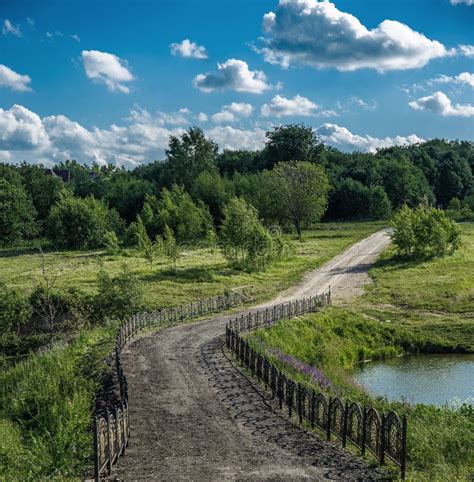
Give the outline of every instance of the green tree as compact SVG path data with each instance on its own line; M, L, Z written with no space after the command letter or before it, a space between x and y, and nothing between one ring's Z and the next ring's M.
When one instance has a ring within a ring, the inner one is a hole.
M276 164L280 162L294 161L323 162L325 149L318 136L312 127L301 124L290 124L288 125L274 127L273 130L266 133L267 140L266 145L261 154L260 159L260 168L266 169L270 169Z
M12 183L0 178L0 245L8 245L19 241L33 238L37 234L36 212L30 198L23 187L19 184Z
M268 175L268 179L272 188L280 210L279 214L282 221L287 220L292 223L300 239L302 235L302 227L310 223L319 221L326 209L329 187L327 174L322 166L303 161L279 162Z
M151 237L164 232L166 225L170 227L180 241L187 240L195 240L205 236L208 230L213 226L211 216L208 209L201 200L194 202L191 196L182 188L175 185L170 189L164 188L161 192L160 200L149 196L148 198L153 214L152 221L146 225L147 231Z
M92 197L83 199L74 197L70 194L63 194L58 203L53 207L47 220L47 229L48 237L59 247L77 249L87 249L100 247L104 245L104 237L108 231L116 231L120 229L121 225L121 220L116 211L108 209L106 205Z
M167 185L176 184L181 185L190 190L196 178L203 172L216 171L216 158L218 150L217 144L210 139L206 138L202 130L196 127L192 127L179 137L173 136L170 137L169 146L166 152L167 158L166 164L167 178Z
M201 173L194 181L192 189L192 193L194 198L203 202L207 205L216 225L220 225L222 218L222 212L224 205L228 202L232 195L232 185L220 176L218 172L211 172L207 171Z
M273 254L272 245L272 239L267 229L263 226L258 218L258 213L256 209L241 198L233 198L226 206L224 210L224 219L220 233L225 257L233 262L235 265L245 267L251 270L262 268L271 260Z
M175 237L172 229L167 225L165 225L164 230L164 243L163 247L166 257L172 262L175 273L177 270L177 262L179 258L180 254L180 250Z

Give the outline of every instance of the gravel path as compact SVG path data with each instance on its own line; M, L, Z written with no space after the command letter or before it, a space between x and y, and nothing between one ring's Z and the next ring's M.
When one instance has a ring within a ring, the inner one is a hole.
M222 348L225 317L217 317L210 320L174 326L130 342L122 353L124 366L129 382L131 437L126 456L120 460L111 476L119 480L298 480L302 479L325 480L329 479L372 480L381 478L378 471L367 467L364 461L313 436L293 425L256 384L245 377L225 354ZM319 269L307 274L302 282L267 305L326 291L330 284L335 301L356 295L368 278L367 271L370 264L387 245L389 238L385 229L358 243Z

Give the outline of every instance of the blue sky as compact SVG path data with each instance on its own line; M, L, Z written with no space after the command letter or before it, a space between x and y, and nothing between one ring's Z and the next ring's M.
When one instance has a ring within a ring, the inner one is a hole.
M434 137L474 139L474 9L473 0L337 0L332 3L313 0L206 1L40 1L2 0L0 4L0 161L55 162L71 156L82 162L109 162L131 166L163 157L169 134L178 134L191 125L199 125L224 148L258 148L270 126L301 121L316 128L325 142L345 150L372 150L386 145L415 142Z

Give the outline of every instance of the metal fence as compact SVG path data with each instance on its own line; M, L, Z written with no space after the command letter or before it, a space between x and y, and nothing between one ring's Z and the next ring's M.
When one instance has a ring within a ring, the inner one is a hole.
M245 288L226 295L217 296L178 306L135 315L121 324L116 337L115 350L115 368L120 390L120 401L113 403L109 403L103 412L94 417L94 458L95 480L99 482L102 476L110 474L111 468L120 456L124 455L130 434L129 410L128 401L128 383L122 367L121 358L121 352L126 343L143 328L196 318L203 315L237 306L250 299L249 289Z
M331 397L294 381L276 368L267 357L255 351L239 333L268 326L279 320L286 319L311 311L331 302L329 294L294 301L237 317L226 325L226 345L246 367L272 391L273 397L278 397L280 408L286 404L290 418L295 413L300 424L309 424L312 428L317 427L325 432L328 441L332 434L341 440L344 448L349 440L357 447L364 456L368 450L383 464L389 459L400 467L402 480L405 478L407 453L406 443L407 427L406 415L400 418L396 412L382 413L371 407L362 407L358 402L344 401L337 397Z

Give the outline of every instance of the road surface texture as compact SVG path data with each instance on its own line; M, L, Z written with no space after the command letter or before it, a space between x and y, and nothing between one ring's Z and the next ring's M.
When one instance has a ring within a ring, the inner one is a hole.
M286 480L374 480L382 478L377 469L369 467L365 461L295 426L255 382L247 377L223 348L226 316L219 316L209 320L173 326L131 341L123 351L123 361L129 384L131 432L130 442L126 455L113 470L112 479L121 480ZM269 305L326 291L330 284L334 302L357 294L368 279L367 269L389 242L387 231L383 230L358 243L320 268L307 274L302 282L265 305Z

